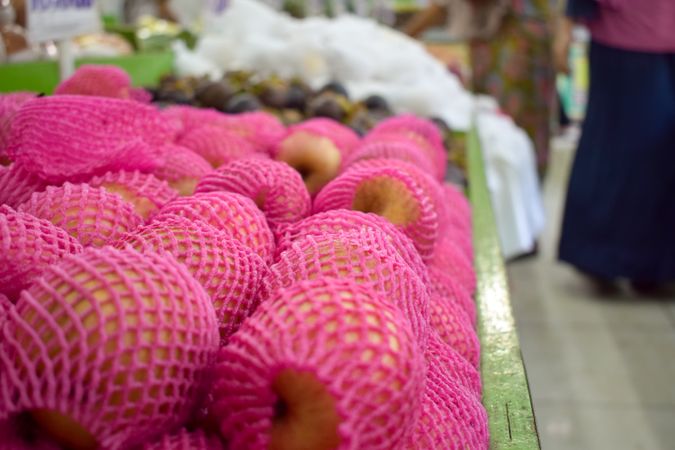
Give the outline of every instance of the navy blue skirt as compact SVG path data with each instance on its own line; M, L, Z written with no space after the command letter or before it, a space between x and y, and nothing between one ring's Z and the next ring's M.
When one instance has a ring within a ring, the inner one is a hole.
M590 52L591 83L588 108L576 157L570 178L559 251L560 259L590 273L610 278L625 278L644 281L675 281L675 54L661 54L626 51L592 42Z

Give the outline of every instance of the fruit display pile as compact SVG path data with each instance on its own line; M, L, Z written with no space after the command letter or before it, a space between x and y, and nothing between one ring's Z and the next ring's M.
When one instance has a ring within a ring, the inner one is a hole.
M50 97L24 93L0 95L0 342L0 449L120 449L173 450L484 449L488 447L487 413L481 403L480 346L475 330L476 316L470 205L457 187L445 181L448 161L441 134L433 122L410 115L386 117L363 136L331 119L320 116L286 126L275 116L262 111L233 114L178 104L159 109L122 79L97 89L85 67Z

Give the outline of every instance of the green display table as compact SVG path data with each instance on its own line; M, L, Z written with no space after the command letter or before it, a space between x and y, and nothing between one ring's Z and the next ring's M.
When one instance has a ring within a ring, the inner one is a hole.
M51 94L59 82L59 69L57 61L38 61L34 62L5 64L0 66L0 92L8 92L24 90ZM151 86L156 85L162 75L172 72L174 58L172 52L159 52L157 53L139 53L125 56L110 58L106 57L84 58L76 60L76 66L87 64L111 64L123 68L131 77L134 86Z
M502 449L527 450L540 448L529 390L511 309L506 273L500 249L490 195L487 185L482 154L477 134L473 132L468 135L467 149L470 186L469 195L473 208L473 225L477 287L476 299L478 312L478 330L482 348L481 373L483 384L483 402L488 414L491 439L491 449Z

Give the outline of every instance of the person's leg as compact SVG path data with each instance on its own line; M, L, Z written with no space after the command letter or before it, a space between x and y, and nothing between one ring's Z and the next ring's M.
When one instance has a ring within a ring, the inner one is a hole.
M590 52L591 84L587 114L570 181L560 244L560 259L596 276L607 278L623 277L643 281L659 281L675 278L675 242L673 235L675 216L672 212L675 193L675 88L667 56L624 51L593 43Z

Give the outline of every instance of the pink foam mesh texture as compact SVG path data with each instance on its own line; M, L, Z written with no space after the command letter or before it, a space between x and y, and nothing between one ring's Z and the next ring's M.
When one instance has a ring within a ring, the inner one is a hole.
M49 221L65 230L85 246L93 246L100 247L140 225L144 221L134 210L133 205L123 199L120 195L108 192L105 188L94 188L86 184L73 184L65 182L61 187L47 187L45 191L33 194L29 201L19 206L18 210Z
M29 214L16 211L6 206L0 206L0 293L7 295L11 300L16 300L20 291L25 288L51 264L57 261L65 255L78 253L82 251L82 245L65 231L46 220L39 219Z
M203 430L190 431L182 429L176 433L168 434L163 436L158 440L148 443L141 447L141 450L225 450L225 446L218 436L208 435Z
M118 67L109 65L83 65L76 70L69 78L61 82L54 91L54 95L83 95L109 97L124 99L130 98L130 94L131 80L128 74L122 69Z
M248 197L255 201L264 214L273 230L280 224L293 223L309 215L311 211L311 198L299 173L284 162L258 158L247 158L232 162L205 176L196 188L196 193L219 191L225 191L234 192Z
M46 187L47 183L36 176L25 170L18 164L14 163L7 167L0 165L0 205L4 204L15 208L29 199L34 192L40 192Z
M400 115L393 117L387 118L374 127L369 134L369 136L374 136L382 134L400 134L414 138L421 144L427 143L423 147L433 162L434 168L434 175L439 180L444 180L447 167L447 153L443 141L443 137L441 133L433 122L429 120L411 115Z
M224 127L249 141L258 152L270 153L271 149L275 143L282 139L286 131L285 127L277 117L272 114L262 111L251 112L233 115L226 115L227 119Z
M374 230L363 230L352 232L340 232L318 236L306 236L294 242L289 249L281 254L278 261L270 267L271 274L264 287L267 296L272 296L281 289L291 286L301 280L309 280L324 277L348 278L358 283L366 285L376 291L401 310L409 321L417 339L423 347L428 330L429 299L427 289L421 279L399 255L394 247L390 245Z
M398 167L374 167L354 168L347 171L326 185L319 193L314 200L313 211L317 213L335 209L353 209L357 192L361 184L370 180L391 180L403 186L412 198L417 211L417 216L407 219L407 222L395 224L404 234L411 238L421 257L425 260L431 256L438 235L439 225L439 218L432 198L411 175ZM379 198L375 205L382 207L388 200L384 199L379 202ZM372 212L379 213L376 207Z
M82 254L66 256L59 264L50 267L21 297L2 330L3 338L0 342L0 402L8 407L9 415L37 409L53 410L70 417L95 437L102 449L127 449L173 429L185 421L196 404L198 390L206 367L211 364L218 348L218 334L215 313L207 294L182 265L167 254L141 254L133 250L106 249L87 249Z
M263 304L232 338L231 343L220 352L215 392L216 408L222 418L221 429L233 449L260 449L269 447L269 435L277 397L272 385L279 371L288 370L309 373L325 386L334 399L336 411L341 419L338 429L339 449L397 449L410 432L416 419L423 387L424 365L419 348L403 316L375 291L349 280L328 278L301 282L279 292L276 296Z
M463 307L472 324L476 324L476 307L474 299L467 289L460 284L456 278L436 266L428 266L428 272L430 283L428 286L430 293L439 295L446 298L452 299Z
M185 133L201 126L208 125L224 126L227 122L227 116L213 109L206 109L183 105L173 105L161 110L160 114L164 120L173 124L176 128L178 132L177 136L179 140Z
M227 233L219 231L206 223L179 217L175 217L143 226L124 236L113 245L119 248L123 248L128 245L141 252L168 252L174 256L178 262L182 263L207 292L212 300L218 321L221 338L224 342L255 309L259 303L258 291L269 270L263 259L247 246L231 238Z
M357 146L360 140L359 136L351 129L331 119L325 118L313 118L292 126L288 128L288 135L301 131L328 138L333 142L343 155L343 158L349 155L353 149Z
M216 168L235 160L256 153L253 145L245 139L229 130L215 125L204 125L188 131L177 142L177 144L186 147L201 156Z
M146 174L136 171L131 172L127 171L121 171L117 172L109 172L101 176L93 178L86 183L93 187L102 187L111 192L117 193L125 200L134 205L136 212L146 220L166 204L177 197L178 193L174 189L170 187L166 181L161 180L150 174Z
M31 92L13 92L15 93L0 94L0 164L9 160L6 152L6 148L8 144L9 135L12 122L15 114L24 103L33 98L37 95Z
M461 247L459 242L450 235L446 235L438 239L434 253L432 257L428 262L428 266L434 266L453 278L471 294L475 293L476 285L476 275L471 257L466 255L466 250Z
M462 229L471 231L471 206L468 200L462 191L456 186L450 183L445 183L441 185L444 198L447 204L451 206L447 209L450 211L449 218L452 224Z
M489 446L489 435L487 414L484 407L474 393L468 390L441 367L430 363L422 405L421 415L416 424L415 429L403 448L415 450L487 450Z
M481 399L482 391L482 383L480 374L477 368L469 362L453 348L444 342L436 332L432 330L429 335L428 343L425 352L425 358L429 366L435 366L436 370L443 371L452 379L456 381L479 399Z
M428 156L419 146L409 140L397 136L383 135L389 137L385 139L365 141L355 148L343 165L343 170L350 167L354 163L361 160L366 160L379 158L396 159L402 160L414 165L426 173L430 174L434 173L433 161Z
M168 181L170 185L182 195L192 195L199 180L208 173L213 170L212 166L202 157L191 150L181 146L170 144L165 147L165 158L163 164L153 172L156 177Z
M445 201L441 185L430 174L426 173L418 167L411 163L400 159L390 158L372 158L374 159L361 160L354 163L350 169L359 169L389 167L397 168L406 172L409 176L413 177L417 184L422 188L432 201L436 212L439 218L439 235L444 228L447 212L447 205Z
M101 97L60 95L32 99L25 103L14 117L7 149L10 157L21 164L29 171L51 182L80 180L109 171L132 170L151 171L159 165L162 158L161 147L172 138L173 131L170 125L164 122L156 108L133 101Z
M443 297L437 294L430 295L429 308L429 324L443 341L455 350L471 364L478 369L480 362L480 343L472 322L464 309L464 306L457 302L455 298Z
M0 293L0 328L9 314L10 310L13 306L13 304L4 294Z
M232 237L255 251L268 265L272 261L275 245L273 235L265 219L264 214L260 211L252 200L239 194L228 192L199 193L191 197L179 198L169 203L155 216L155 220L160 221L173 216L179 216L195 221L203 221L216 228L225 232Z
M290 247L293 242L306 236L318 236L343 232L354 232L364 230L375 230L371 236L393 247L401 258L418 274L424 283L428 285L428 276L426 266L410 239L399 230L390 222L382 217L375 214L349 210L337 209L316 214L283 228L277 238L277 247L276 252L277 256Z

